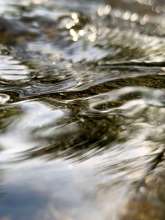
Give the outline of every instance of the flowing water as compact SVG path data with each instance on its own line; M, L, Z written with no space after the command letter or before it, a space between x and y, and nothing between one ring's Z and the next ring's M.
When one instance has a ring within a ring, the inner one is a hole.
M0 220L165 220L165 214L165 89L165 0L111 0L107 1L99 0L0 0Z

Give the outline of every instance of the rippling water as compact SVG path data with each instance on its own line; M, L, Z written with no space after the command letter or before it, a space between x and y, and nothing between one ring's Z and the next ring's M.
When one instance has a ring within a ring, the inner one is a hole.
M7 220L154 220L165 220L165 164L164 160L165 140L165 46L165 0L111 0L107 1L97 0L19 0L0 1L0 220Z

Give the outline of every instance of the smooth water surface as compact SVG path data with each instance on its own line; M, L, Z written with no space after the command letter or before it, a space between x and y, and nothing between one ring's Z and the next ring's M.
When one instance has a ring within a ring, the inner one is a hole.
M165 163L164 159L165 143L165 24L165 4L164 0L57 0L0 0L0 220L165 220Z

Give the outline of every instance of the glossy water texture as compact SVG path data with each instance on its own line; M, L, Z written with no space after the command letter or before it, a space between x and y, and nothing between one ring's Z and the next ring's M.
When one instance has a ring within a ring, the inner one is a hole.
M7 220L165 220L165 161L164 157L165 147L165 23L165 0L159 0L23 0L0 0L0 220Z

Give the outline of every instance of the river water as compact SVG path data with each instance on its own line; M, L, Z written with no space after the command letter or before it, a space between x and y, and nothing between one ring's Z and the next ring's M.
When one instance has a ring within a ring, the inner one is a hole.
M165 220L165 164L164 159L165 143L165 49L165 0L111 0L107 1L99 0L10 0L6 1L0 0L0 220Z

